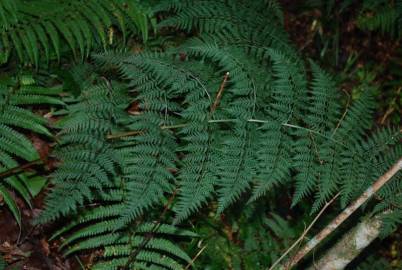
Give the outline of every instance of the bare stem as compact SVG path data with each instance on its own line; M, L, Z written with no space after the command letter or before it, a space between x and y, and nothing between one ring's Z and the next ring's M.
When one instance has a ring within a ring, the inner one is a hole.
M108 134L106 138L110 140L113 139L118 139L120 138L134 136L139 135L143 133L143 131L137 130L132 130L134 131L130 131L114 134ZM159 127L163 130L166 129L174 129L184 127L188 125L186 124L179 124L175 125L167 126L163 126Z
M332 203L337 199L340 194L341 193L337 193L330 201L325 204L325 205L321 210L316 216L310 224L304 231L300 237L292 244L292 246L287 249L286 252L284 252L280 258L276 260L274 264L269 268L269 270L273 270L287 255L290 252L304 239L307 234L311 229L316 222L317 222L319 218Z
M207 245L206 245L200 249L194 257L187 265L184 269L185 270L191 269L190 268L194 263L196 259L200 256L205 249L206 249Z
M399 171L402 169L402 158L400 158L387 172L376 180L371 186L367 188L365 192L345 209L329 224L315 236L298 252L287 262L283 265L282 269L289 269L293 267L305 256L313 249L324 239L336 229L352 214L363 204L370 198L382 187Z
M213 113L215 111L219 104L222 96L223 94L224 88L229 76L229 72L226 72L224 76L223 80L220 86L216 95L215 100L212 106L211 107L211 113Z

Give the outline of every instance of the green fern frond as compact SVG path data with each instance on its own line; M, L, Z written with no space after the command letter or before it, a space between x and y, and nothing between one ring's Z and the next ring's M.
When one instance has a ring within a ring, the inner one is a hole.
M321 134L329 134L336 126L340 117L340 104L334 101L340 99L339 94L333 79L326 73L318 67L315 63L311 62L312 74L313 78L310 87L310 94L307 101L310 106L308 106L304 120L305 125L310 129ZM319 181L319 176L318 172L320 164L323 162L319 153L324 139L311 132L303 130L299 130L295 133L299 138L294 144L294 153L293 163L297 173L295 179L295 192L292 204L294 205L302 199L312 193L315 189Z
M228 51L215 45L210 44L203 40L196 39L188 44L187 48L189 55L210 59L218 65L220 69L229 72L229 80L225 90L225 99L221 101L224 103L221 115L235 120L230 137L222 133L222 145L220 150L219 157L216 162L218 181L218 197L219 204L217 212L220 213L237 199L249 187L254 175L255 162L254 149L252 142L255 135L256 124L245 121L251 119L256 115L256 108L257 84L256 79L244 60L247 56L240 50L236 50Z
M257 182L256 181L252 196L249 201L250 202L254 201L263 196L269 191L277 185L287 182L290 178L291 158L290 154L291 150L292 141L282 124L272 120L272 123L268 123L259 128L259 136L258 134L259 143L256 149L258 164Z
M62 53L67 50L72 52L76 59L86 57L93 48L98 45L106 46L114 43L115 35L113 27L120 27L125 38L129 31L136 33L140 32L145 42L148 37L148 21L151 14L137 1L126 2L121 0L105 1L92 0L84 2L78 1L61 2L50 0L33 1L27 2L6 0L0 7L0 28L3 34L0 43L0 47L8 54L15 49L19 60L24 63L30 63L36 66L42 61L39 56L43 50L47 62L55 58L60 59ZM61 46L65 41L68 47Z
M31 141L23 133L24 130L46 135L52 136L47 127L47 122L45 118L35 114L26 106L34 104L62 105L65 104L53 95L60 93L57 89L48 89L34 85L32 81L26 86L23 80L18 81L13 78L7 78L10 80L4 80L0 82L0 137L1 141L0 148L0 171L3 172L20 166L17 160L34 161L40 158L37 150ZM26 186L27 176L22 173L14 176L7 177L1 185L1 194L4 199L6 204L10 208L19 225L21 223L21 219L18 207L8 190L15 189L30 206L31 195ZM35 90L46 89L43 93Z
M401 19L402 21L402 1L398 0L392 2L384 0L375 1L371 0L363 1L363 6L357 19L357 23L360 28L365 29L373 31L379 30L382 34L387 34L393 37L400 37L402 34Z
M250 201L255 200L262 196L275 185L287 181L290 175L291 161L290 154L292 141L289 136L291 133L281 124L291 122L298 118L304 101L303 97L306 90L306 84L303 72L299 69L300 67L298 63L291 63L287 57L283 53L272 50L267 51L273 60L273 74L272 89L270 95L272 102L268 110L271 121L261 127L260 144L257 148L259 156L259 171L258 180L254 189Z
M178 27L197 35L177 47L158 54L151 51L115 53L110 52L93 56L103 72L120 81L124 89L120 92L108 83L92 87L97 77L79 85L81 93L77 100L74 96L57 126L61 128L59 144L54 152L61 162L51 179L55 185L48 198L47 208L39 221L43 222L65 217L73 220L56 232L54 237L63 237L61 248L67 256L90 249L104 250L93 269L182 269L192 260L172 241L197 237L190 232L183 232L173 225L162 224L171 221L176 224L184 221L213 200L212 207L219 215L233 204L249 201L248 208L256 207L258 199L286 182L286 188L295 189L293 205L314 193L313 212L318 210L339 191L342 207L358 196L401 154L395 129L385 129L369 137L375 103L370 89L361 93L342 114L342 100L333 78L314 63L310 64L312 79L309 84L303 62L287 41L287 37L280 28L279 12L272 1L165 1L158 9L167 19L160 25ZM382 212L400 201L401 183L398 175L377 194L385 198L377 206L376 211ZM96 43L85 43L86 29L68 29L58 41L70 39L70 48L75 48L77 56L87 52ZM87 13L89 29L95 30L116 22L103 11L106 4L102 1L102 9ZM287 223L274 215L273 220L258 221L279 237L284 236ZM20 40L21 53L35 60L35 50ZM122 29L127 25L122 20L124 11L115 6L113 10ZM107 37L99 33L97 43L102 45ZM255 231L246 232L239 230L238 234L248 233L255 239ZM268 7L271 16L267 21L264 7ZM262 238L271 234L257 233ZM56 32L60 33L60 26L55 26ZM170 208L175 216L171 220Z
M62 214L65 215L69 213L75 212L78 206L82 206L85 201L91 201L94 196L94 189L102 193L103 188L112 186L114 177L116 177L122 165L122 160L120 155L111 145L107 140L106 135L111 132L116 124L116 120L123 114L113 102L115 94L108 86L104 84L92 87L82 92L79 102L69 106L70 114L63 121L61 125L63 128L60 134L60 147L56 151L56 155L64 163L52 174L52 180L55 186L53 191L48 197L46 204L47 211L39 218L38 222L45 222L53 220Z
M127 190L123 197L115 201L108 206L96 206L91 209L85 210L76 217L73 222L69 223L52 237L64 236L64 240L60 248L65 251L65 255L67 255L89 249L104 249L103 255L99 259L97 264L93 266L93 269L118 269L128 264L129 269L138 269L139 265L150 268L159 266L162 269L182 269L184 263L189 263L191 259L182 249L169 238L176 239L187 237L198 237L192 232L178 228L172 225L164 224L155 225L155 223L144 223L122 227L119 215L125 207L125 203L124 197L130 194L131 190ZM131 258L132 253L136 252L139 249L135 258ZM105 193L113 192L113 188ZM114 200L119 198L113 195ZM120 183L116 183L117 188Z
M123 173L127 184L128 195L125 208L121 214L123 224L128 224L140 216L146 210L151 207L162 203L165 198L165 194L172 193L174 178L172 173L176 168L177 157L175 152L177 145L171 131L161 129L162 126L169 126L175 123L175 117L170 116L171 113L176 112L179 107L173 100L181 91L181 82L186 80L181 73L167 61L163 55L156 54L147 56L133 56L124 60L120 68L123 76L131 80L130 87L134 88L137 96L133 101L138 102L141 110L139 115L133 116L127 125L130 130L138 130L142 133L127 139L119 146L125 162Z
M17 21L17 1L13 0L5 0L0 3L0 24L1 28L6 30Z
M371 125L373 116L373 111L375 104L372 93L372 89L368 89L367 91L363 92L359 98L347 109L345 117L339 120L339 126L335 127L330 136L339 143L332 143L328 140L322 144L319 151L319 156L322 164L318 170L320 174L319 192L317 194L317 199L312 208L313 212L317 211L325 202L331 198L339 188L339 185L346 181L351 180L342 177L341 170L353 170L359 167L354 163L358 161L354 152L354 147L362 138ZM352 166L349 168L343 168L342 164L346 166ZM346 201L347 194L344 201Z

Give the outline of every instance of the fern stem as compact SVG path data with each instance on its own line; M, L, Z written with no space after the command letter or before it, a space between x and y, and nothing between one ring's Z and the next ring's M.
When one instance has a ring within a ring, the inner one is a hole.
M346 146L344 144L336 140L335 140L331 137L325 135L317 131L303 127L286 123L282 123L281 125L286 127L304 130L322 137L330 140L338 144ZM215 123L234 122L238 120L236 119L220 119L218 120L209 120L210 123ZM267 120L253 119L249 119L246 121L250 122L263 123L267 123L272 122Z
M211 113L212 115L218 106L220 102L221 98L223 94L224 88L228 79L229 75L229 72L226 72L224 76L223 80L216 95L215 101L214 102L211 107Z
M349 109L350 104L351 100L351 96L345 91L344 91L348 97L347 103L345 109L345 110L338 122L334 130L331 135L331 138L333 138L333 137L343 121Z
M336 140L335 140L331 137L329 137L320 133L320 132L310 129L299 126L288 124L286 123L282 123L282 125L288 127L298 129L304 130L317 135L330 140L338 144L346 146L344 144Z
M169 198L165 205L163 210L158 219L153 226L150 231L144 238L140 245L138 245L136 249L130 254L126 263L123 268L128 270L130 266L135 260L137 256L141 251L144 247L145 248L154 236L155 233L158 229L163 219L167 213L173 201L177 194L178 190L176 188Z
M293 267L305 256L313 249L324 239L343 223L348 217L352 214L363 204L370 198L382 187L397 173L402 169L402 158L400 158L389 170L375 181L371 186L367 188L365 192L345 209L322 230L315 236L295 255L287 262L280 269L290 269Z
M108 134L106 138L110 140L113 139L118 139L123 137L127 137L139 135L143 133L143 131L137 130L132 130L134 131L130 131L114 134ZM178 125L164 126L159 127L164 130L165 129L174 129L184 127L188 125L186 124L176 124Z
M162 126L161 129L174 129L178 128L185 127L188 125L186 124L178 124L176 125L166 126Z
M218 90L214 101L212 105L211 104L210 115L211 113L212 115L219 105L221 99L223 94L224 89L229 77L229 72L226 72ZM107 135L107 139L116 139L124 137L134 136L142 134L142 131L129 131L125 132L116 134L111 134ZM163 126L162 125L161 129L174 129L184 127L188 125L186 124L177 124L179 125Z
M0 179L2 179L18 174L27 169L35 165L41 164L42 162L42 160L41 159L37 159L32 161L16 167L10 169L1 173L0 174Z
M344 144L336 140L317 131L303 127L295 125L284 123L280 125L291 128L304 130L330 140L338 144L345 146ZM142 134L142 131L138 130L132 130L134 131L129 131L115 134L111 134L107 135L107 139L118 139L123 137L127 137L134 136ZM218 119L216 120L208 120L209 123L218 123L235 122L239 120L237 119ZM161 129L175 129L183 127L185 127L189 124L180 124L168 126L161 126ZM267 120L251 119L246 120L249 122L262 123L267 123L272 122ZM211 111L212 109L214 107L211 107Z

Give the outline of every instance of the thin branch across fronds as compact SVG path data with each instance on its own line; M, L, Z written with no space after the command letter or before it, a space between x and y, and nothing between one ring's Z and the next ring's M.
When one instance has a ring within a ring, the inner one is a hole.
M290 252L304 239L307 234L311 229L316 222L317 222L319 218L332 203L339 197L340 193L337 193L330 201L325 204L325 205L321 210L316 216L310 224L304 231L300 237L292 244L292 246L287 249L286 252L284 252L280 258L276 260L274 264L269 268L269 270L273 270L287 255Z
M185 270L191 269L190 268L202 253L206 248L208 246L206 245L202 247L197 253L194 257L187 265L184 269Z
M299 126L286 123L282 123L281 125L289 128L299 129L307 131L311 133L327 139L332 141L338 144L345 145L340 142L336 140L317 131ZM135 130L131 131L128 131L120 133L112 134L107 135L107 139L118 139L124 137L136 136L142 134L143 131L139 130ZM239 120L237 119L218 119L216 120L208 120L209 123L219 123L234 122ZM185 127L189 124L184 123L180 124L168 126L162 126L159 128L164 129L175 129L183 127ZM253 119L248 119L245 121L249 122L260 123L267 123L272 122L267 120ZM219 104L218 102L216 106L220 105ZM212 111L212 107L211 107L211 113Z
M329 224L315 236L295 255L287 262L282 266L282 269L290 269L293 267L304 257L313 249L324 239L335 230L352 214L363 204L370 198L382 187L397 173L402 169L402 158L400 158L385 174L380 177L358 198L353 202L345 209Z
M113 139L117 139L125 137L136 136L144 133L140 130L132 130L134 131L130 131L119 133L106 135L108 136L106 138L110 140ZM167 126L163 126L159 127L163 130L166 129L174 129L184 127L188 125L186 124L179 124L175 125Z
M331 138L333 138L333 137L343 121L349 109L350 104L351 100L351 98L350 94L349 94L345 91L344 91L348 97L347 103L345 109L345 110L338 122L334 130L331 135Z
M223 94L224 88L229 76L229 72L226 72L224 76L223 80L216 95L214 102L211 106L211 114L215 111L219 104Z

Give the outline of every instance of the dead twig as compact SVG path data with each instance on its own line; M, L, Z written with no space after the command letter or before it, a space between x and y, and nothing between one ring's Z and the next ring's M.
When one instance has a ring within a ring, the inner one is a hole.
M216 110L219 105L221 99L223 94L224 88L229 76L229 72L226 72L224 76L223 80L216 95L214 102L211 106L211 114Z
M287 249L280 258L275 261L275 263L268 269L270 270L274 269L287 255L288 254L303 240L307 234L311 229L316 222L317 222L319 218L332 203L339 197L340 193L337 193L330 201L325 204L325 205L313 220L310 224L304 231L300 237L292 244L292 246Z
M363 204L370 198L382 187L398 172L402 169L402 158L400 158L389 170L375 181L371 186L367 188L365 192L345 209L329 224L315 236L295 255L287 262L283 265L282 269L290 269L293 267L305 256L313 249L324 239L336 229L352 214Z
M194 263L198 257L202 254L202 252L206 249L207 245L206 245L200 249L194 257L186 266L184 269L184 270L188 270Z

